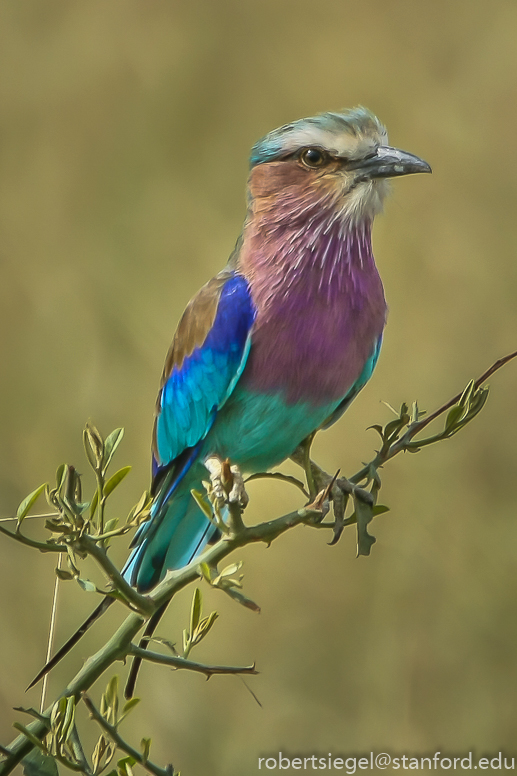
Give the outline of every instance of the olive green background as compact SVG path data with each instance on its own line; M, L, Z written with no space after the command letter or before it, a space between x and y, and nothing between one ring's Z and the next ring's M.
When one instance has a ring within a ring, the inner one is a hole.
M0 10L0 515L10 516L26 493L53 477L57 465L66 460L85 470L80 431L89 417L106 433L118 425L127 429L117 462L135 466L115 506L120 512L132 506L148 483L150 438L154 403L163 360L181 311L195 290L224 264L241 227L249 147L262 135L288 120L364 103L387 124L391 143L426 158L435 172L393 182L393 194L374 229L374 246L390 308L384 347L374 378L343 419L316 441L317 458L327 469L353 473L372 453L378 439L366 426L391 419L381 399L397 406L406 399L432 411L505 353L517 348L516 176L517 70L517 6L513 0L374 1L242 0L3 0ZM401 456L386 466L381 500L392 508L372 526L377 539L371 557L356 560L353 530L331 549L324 534L299 527L267 549L259 545L243 551L245 592L263 607L260 616L241 608L216 591L205 590L205 607L221 612L210 638L193 655L208 662L257 663L261 675L246 680L263 704L260 708L239 678L215 677L208 684L199 676L146 666L137 689L144 699L124 726L128 738L153 737L153 759L172 763L186 776L245 776L256 772L259 755L365 754L372 750L406 754L516 751L517 522L515 512L517 363L494 377L488 405L473 425L453 440L414 456ZM38 691L22 692L44 658L55 560L0 538L0 741L12 738L13 705L38 705ZM252 484L248 521L272 517L300 505L296 490L266 483ZM121 619L122 610L109 614L51 677L49 693L54 696ZM61 588L57 639L60 643L96 602L71 582ZM158 633L177 640L185 624L190 590L174 606ZM115 556L124 561L124 540Z

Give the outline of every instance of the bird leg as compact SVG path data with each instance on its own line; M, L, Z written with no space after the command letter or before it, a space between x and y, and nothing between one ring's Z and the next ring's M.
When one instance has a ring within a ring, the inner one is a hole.
M321 517L317 518L319 523L329 511L328 501L332 501L334 520L333 532L334 536L331 544L335 544L339 539L346 524L345 513L349 497L362 501L370 505L374 502L372 494L349 481L346 477L338 477L339 471L335 476L330 475L318 466L308 455L306 444L301 443L290 458L306 470L310 464L310 475L317 495L315 502L322 496L324 500Z
M230 464L228 459L222 460L217 456L212 456L205 461L205 466L209 472L210 476L211 491L213 496L220 507L227 503L230 504L236 504L243 510L250 500L246 491L243 478L238 466Z

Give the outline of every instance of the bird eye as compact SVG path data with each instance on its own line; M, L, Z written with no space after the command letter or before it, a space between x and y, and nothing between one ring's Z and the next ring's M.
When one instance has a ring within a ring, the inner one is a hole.
M311 168L318 168L323 166L327 160L327 155L319 148L310 147L303 150L300 155L300 159L305 166Z

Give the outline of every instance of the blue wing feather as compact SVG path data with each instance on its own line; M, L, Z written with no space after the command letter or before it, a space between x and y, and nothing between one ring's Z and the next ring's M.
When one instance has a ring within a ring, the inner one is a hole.
M202 345L196 347L180 366L175 365L162 388L156 425L156 446L160 465L164 466L175 460L186 448L195 446L209 431L214 421L217 410L222 407L231 393L244 368L250 347L250 333L256 315L247 281L239 274L232 274L222 287L214 321Z
M141 590L147 590L157 582L164 568L175 568L185 564L209 538L214 529L201 512L190 495L189 471L198 459L200 445L212 427L218 411L230 396L243 370L249 353L252 328L256 315L247 281L236 273L228 273L228 279L220 285L220 293L214 318L202 343L193 348L192 352L184 357L179 365L175 363L163 383L159 399L155 433L155 448L153 456L153 502L150 519L139 528L132 543L133 550L123 570L124 576ZM189 308L189 315L196 316L196 298Z

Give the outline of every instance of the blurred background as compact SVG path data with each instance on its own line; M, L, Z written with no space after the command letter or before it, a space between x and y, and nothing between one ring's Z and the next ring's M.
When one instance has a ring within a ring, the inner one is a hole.
M243 222L249 147L260 137L285 121L363 103L387 124L391 143L429 160L434 174L395 181L391 198L374 228L374 246L391 311L376 375L343 419L315 442L316 459L327 469L352 473L371 456L378 438L365 427L392 419L381 399L395 406L417 399L422 408L435 409L502 355L517 348L517 153L517 6L513 0L416 1L288 0L94 0L75 4L62 0L4 0L0 7L0 516L12 516L22 498L67 461L86 471L80 432L89 418L106 434L118 425L127 430L117 463L134 467L115 506L122 513L136 501L149 482L149 449L154 403L163 361L179 316L192 294L226 262ZM369 558L356 559L353 529L332 549L323 533L298 528L272 545L243 550L245 593L263 607L260 616L241 608L218 591L204 590L205 608L221 614L208 640L192 656L208 662L257 663L261 675L247 679L262 708L237 677L215 677L207 684L202 677L145 666L138 689L144 700L124 725L127 738L152 737L155 762L171 762L186 775L239 776L256 773L259 755L363 754L371 749L396 753L515 752L517 661L517 523L515 509L517 363L491 379L492 394L483 413L462 435L416 456L398 457L385 468L381 500L392 508L372 525L377 541ZM38 691L22 691L44 660L55 560L0 538L0 742L12 739L13 705L39 705ZM252 484L248 521L274 516L301 505L296 489L265 482ZM123 617L121 610L107 615L50 678L52 698ZM61 584L57 639L61 643L96 603L72 582ZM190 589L172 607L158 634L179 641L189 608ZM96 701L109 676L92 691Z

